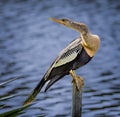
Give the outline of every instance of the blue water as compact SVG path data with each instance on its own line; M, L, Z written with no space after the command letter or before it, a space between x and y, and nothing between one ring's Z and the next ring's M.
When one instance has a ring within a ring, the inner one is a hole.
M5 96L9 96L13 95L13 97L0 102L1 105L5 105L0 109L0 113L6 112L10 110L15 109L21 106L24 101L30 93L40 80L52 62L60 51L75 38L79 36L79 33L67 28L53 22L48 19L49 17L62 18L64 17L83 22L88 25L91 32L100 36L101 40L101 46L98 52L89 64L84 67L77 70L76 73L84 78L85 85L83 89L83 98L82 117L120 117L120 41L119 37L120 25L120 4L119 0L28 0L1 0L0 3L0 83L13 78L18 78L18 79L1 87L0 88L0 97ZM49 89L47 93L41 92L37 97L34 104L18 116L21 117L35 117L39 116L46 117L70 117L71 113L72 95L72 87L71 82L72 80L70 76L66 76L66 77L56 83Z

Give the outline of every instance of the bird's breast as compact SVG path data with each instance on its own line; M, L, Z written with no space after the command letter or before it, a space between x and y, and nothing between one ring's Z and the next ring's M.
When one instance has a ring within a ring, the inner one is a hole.
M77 56L75 61L76 61L73 65L73 70L77 69L77 68L81 67L89 62L92 58L93 57L90 57L87 53L84 48L82 48L81 53L77 54L79 55Z

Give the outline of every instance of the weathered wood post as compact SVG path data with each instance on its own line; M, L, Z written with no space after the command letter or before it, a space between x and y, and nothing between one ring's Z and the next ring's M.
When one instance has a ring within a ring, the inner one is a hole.
M81 117L82 111L82 88L84 84L84 82L82 78L78 76L76 76L76 79L78 80L74 81L73 79L73 84L72 88L73 86L72 93L72 117Z

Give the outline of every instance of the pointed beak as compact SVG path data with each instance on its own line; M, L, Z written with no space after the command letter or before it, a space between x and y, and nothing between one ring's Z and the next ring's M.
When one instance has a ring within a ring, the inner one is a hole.
M60 24L64 25L66 23L61 20L53 18L48 18L51 20Z

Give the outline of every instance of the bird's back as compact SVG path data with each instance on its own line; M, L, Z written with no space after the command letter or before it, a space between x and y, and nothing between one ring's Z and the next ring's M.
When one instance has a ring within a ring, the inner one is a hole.
M46 81L49 81L45 90L45 91L54 83L66 75L68 75L70 70L74 70L84 65L90 61L91 59L91 58L84 49L82 45L81 44L81 40L82 39L78 38L73 41L62 51L61 52L58 56L57 58L50 67L44 76L44 79L46 79Z

